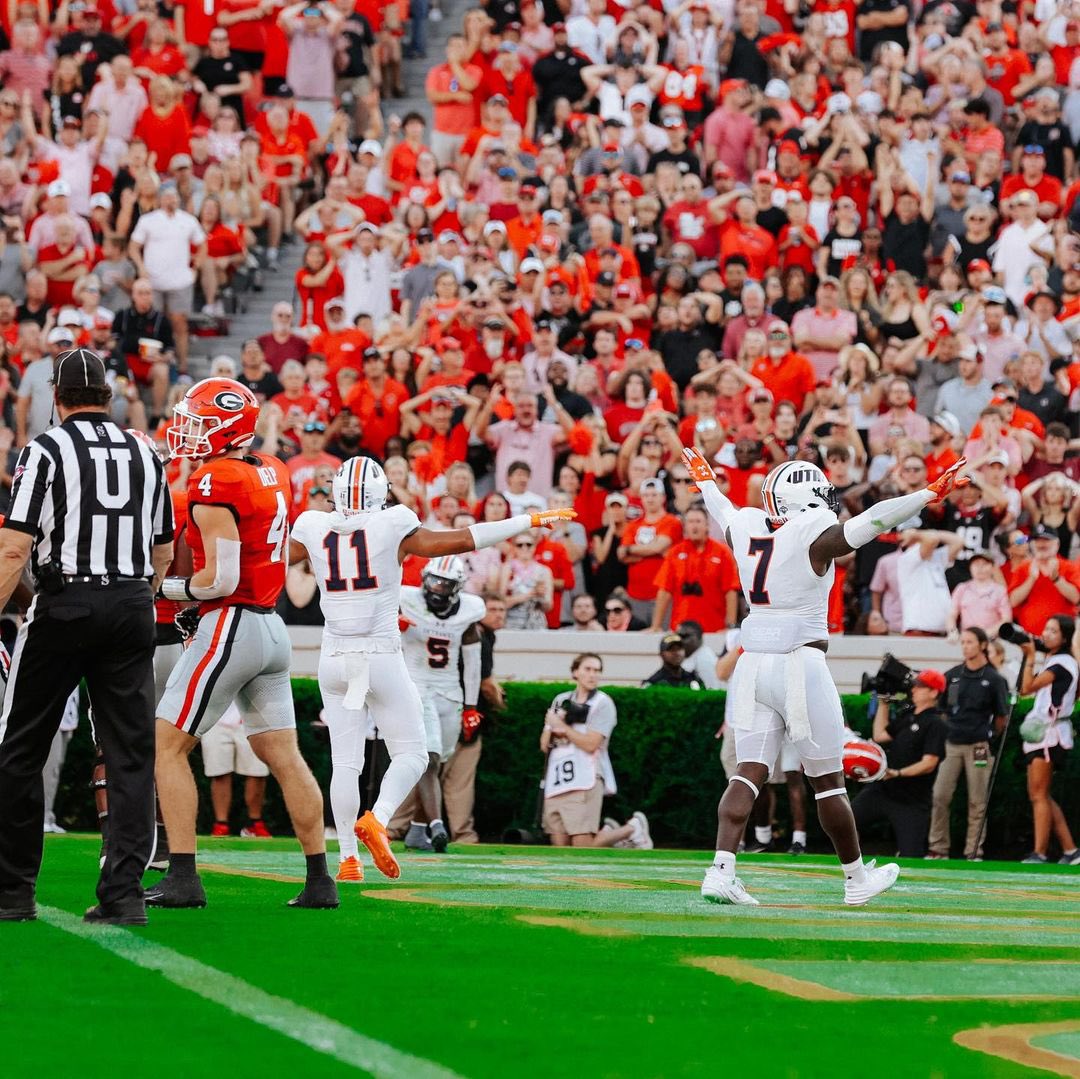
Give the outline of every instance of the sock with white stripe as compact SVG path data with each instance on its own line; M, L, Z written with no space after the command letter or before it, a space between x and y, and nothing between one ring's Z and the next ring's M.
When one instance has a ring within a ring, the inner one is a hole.
M330 786L330 803L338 838L340 859L357 856L358 848L354 828L360 809L359 778L360 770L352 766L333 764Z
M806 831L798 830L793 830L792 835L792 842L803 845L805 847L807 843L807 835Z

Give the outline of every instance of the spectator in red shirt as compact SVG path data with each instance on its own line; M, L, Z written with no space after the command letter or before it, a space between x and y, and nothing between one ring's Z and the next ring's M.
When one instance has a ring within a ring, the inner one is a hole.
M765 229L756 223L757 211L753 195L743 191L734 201L733 216L720 229L720 259L723 264L729 256L738 253L743 255L748 259L747 275L759 281L764 276L767 269L778 264L777 240Z
M153 166L160 171L165 170L175 155L190 154L190 124L183 104L181 91L167 76L156 76L150 80L148 90L149 104L136 123L133 137L144 141Z
M669 206L662 219L670 244L687 243L692 247L698 259L715 259L718 249L717 228L713 222L707 201L702 198L703 188L701 177L690 171L680 181L680 199Z
M363 379L354 386L345 399L344 404L361 422L363 433L362 446L376 456L383 457L388 439L400 433L401 427L400 407L409 399L409 391L404 385L388 377L386 360L379 348L369 347L363 351Z
M279 377L283 390L270 399L270 404L277 407L282 413L281 428L283 436L289 439L294 445L299 446L301 432L305 424L312 418L317 418L319 403L316 397L310 393L306 385L306 375L303 365L296 361L290 361L283 365Z
M283 364L288 360L302 361L309 351L308 343L304 338L293 332L292 323L294 315L292 305L285 300L275 304L271 313L271 332L260 336L258 340L269 366L275 373L279 372ZM313 344L312 350L327 355L328 365L330 358L327 353ZM332 379L336 373L332 370L328 372Z
M627 566L628 581L627 588L633 613L648 624L652 622L654 605L658 590L657 576L667 550L682 538L682 526L678 517L666 512L664 481L655 478L643 480L639 489L643 510L642 516L628 525L621 538L617 553L618 560Z
M759 503L757 497L751 498L751 481L763 479L770 467L761 461L761 447L759 442L749 439L739 439L734 445L735 466L720 465L718 472L718 484L727 496L739 508ZM755 486L760 489L760 482Z
M319 467L328 467L336 471L341 463L339 459L326 451L326 425L318 420L310 419L302 426L299 436L299 451L286 462L292 484L294 512L304 504L308 487Z
M740 586L737 565L729 547L709 537L709 517L705 510L692 505L683 516L684 538L671 546L665 555L656 579L658 591L650 631L659 632L687 621L697 622L705 632L717 632L736 624Z
M1030 560L1006 567L1006 582L1015 620L1029 633L1038 637L1050 617L1061 614L1074 615L1080 596L1080 571L1059 554L1059 540L1056 531L1040 523L1032 529L1031 540L1032 556Z
M750 372L772 393L774 401L790 400L799 414L812 404L812 397L817 381L813 366L807 357L792 350L791 332L785 323L775 323L768 329L767 342L767 355L754 363Z

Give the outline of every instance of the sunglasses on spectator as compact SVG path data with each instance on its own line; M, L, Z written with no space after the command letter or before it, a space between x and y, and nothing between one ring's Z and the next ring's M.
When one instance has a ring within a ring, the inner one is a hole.
M903 465L901 471L911 471L916 472L925 470L925 465Z
M608 615L621 613L627 610L626 606L619 605L611 606L605 607L605 613Z
M642 439L640 444L643 446L657 446L661 445L660 440L656 438L646 438Z
M531 549L536 545L531 541L516 541L514 545L516 548L527 549Z

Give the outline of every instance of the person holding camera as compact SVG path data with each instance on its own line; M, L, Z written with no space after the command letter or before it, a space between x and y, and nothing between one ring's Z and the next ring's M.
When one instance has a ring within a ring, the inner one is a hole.
M910 691L910 698L894 711L887 696L879 696L872 734L873 740L884 747L888 766L880 781L864 786L851 804L860 834L867 825L879 820L887 820L895 833L899 857L923 857L926 853L932 806L933 776L945 754L946 722L938 703L946 687L946 678L939 670L927 669L917 675Z
M593 653L582 653L571 662L571 674L576 684L574 690L557 694L546 714L539 747L546 756L542 826L553 846L602 847L625 843L644 850L652 847L646 816L638 811L623 826L601 828L603 796L616 794L616 784L608 752L610 737L617 723L616 709L611 697L597 688L604 668L601 657Z
M933 789L928 859L947 859L950 855L950 807L961 773L965 774L968 796L968 815L964 854L969 861L982 860L981 833L987 802L992 761L989 742L993 733L1003 730L1007 720L1009 690L1005 680L988 661L988 635L982 628L972 626L964 630L960 638L963 663L946 671L947 691L945 706L947 727L946 755L938 770Z
M1019 643L1023 654L1019 690L1022 695L1035 694L1032 708L1020 728L1027 771L1027 784L1034 820L1034 850L1022 862L1045 865L1051 832L1057 837L1062 849L1059 865L1080 865L1080 855L1062 810L1051 794L1053 772L1064 768L1068 751L1073 748L1074 738L1071 717L1076 701L1079 669L1073 650L1075 623L1073 618L1062 615L1048 618L1040 642L1029 637ZM1034 675L1034 657L1037 647L1046 651L1046 659L1039 674Z

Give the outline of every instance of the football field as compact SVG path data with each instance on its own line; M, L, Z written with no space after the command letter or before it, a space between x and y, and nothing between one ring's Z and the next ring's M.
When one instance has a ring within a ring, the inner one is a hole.
M293 841L204 840L199 858L210 905L203 911L153 911L149 928L131 929L84 927L80 914L93 900L98 842L90 836L47 837L37 923L0 924L0 1025L6 1042L4 1076L225 1076L532 1077L803 1076L991 1077L1080 1074L1080 876L1075 869L995 863L906 863L898 886L867 908L844 909L839 870L825 857L746 857L739 872L761 908L711 907L697 893L708 853L556 850L526 847L465 847L443 856L402 854L402 880L388 883L368 865L365 884L343 885L340 911L297 911L283 905L300 888L303 861Z

